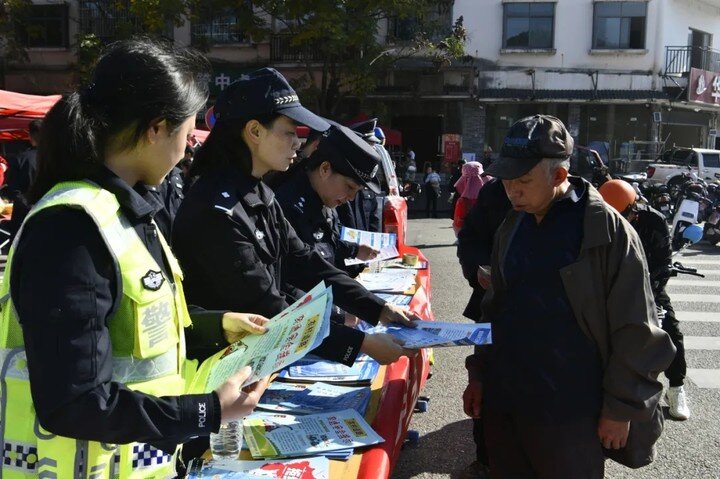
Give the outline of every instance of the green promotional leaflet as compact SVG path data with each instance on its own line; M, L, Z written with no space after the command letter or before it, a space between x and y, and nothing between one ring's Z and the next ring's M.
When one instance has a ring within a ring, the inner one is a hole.
M332 290L322 282L284 311L269 320L265 334L249 334L206 360L200 365L190 388L190 392L211 392L244 367L251 366L253 373L243 386L251 384L291 364L305 356L310 351L318 346L329 335L329 321L332 305Z

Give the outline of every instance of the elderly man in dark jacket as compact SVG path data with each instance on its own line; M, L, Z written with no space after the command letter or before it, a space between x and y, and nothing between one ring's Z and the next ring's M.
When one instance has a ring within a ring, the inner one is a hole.
M653 419L663 388L657 377L669 364L676 352L668 336L659 326L642 245L633 228L614 210L606 205L595 189L584 180L568 177L568 161L574 142L561 121L551 116L538 115L515 122L505 139L500 158L490 166L488 174L502 179L513 209L496 234L491 261L491 284L483 301L483 320L493 325L493 345L467 358L469 383L463 397L465 412L474 417L483 416L492 479L514 478L599 479L604 476L604 448L610 451L626 448L631 422L637 427Z

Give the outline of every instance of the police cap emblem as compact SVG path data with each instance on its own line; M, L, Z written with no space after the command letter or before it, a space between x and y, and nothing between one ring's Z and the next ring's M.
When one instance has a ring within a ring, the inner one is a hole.
M313 238L314 236L315 240L319 241L324 237L324 233L322 230L318 230L313 233Z
M159 290L165 280L161 272L157 271L149 270L146 275L142 277L142 281L144 288L153 291Z

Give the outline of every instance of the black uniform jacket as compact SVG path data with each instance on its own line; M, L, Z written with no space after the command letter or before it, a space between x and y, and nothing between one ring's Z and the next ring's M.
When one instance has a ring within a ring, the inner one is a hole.
M657 296L664 288L669 278L669 269L672 259L671 237L665 217L661 213L647 205L638 204L636 215L631 224L635 228L642 243L648 265L653 293Z
M41 425L50 432L67 437L113 443L146 442L167 451L174 450L175 445L197 435L206 435L220 427L220 409L215 393L159 398L130 390L122 384L112 381L112 349L107 326L118 306L122 286L111 255L93 221L84 211L68 207L54 207L41 212L27 221L14 256L11 277L11 295L22 327L28 361L34 407ZM149 192L141 186L134 190L106 168L93 181L116 195L122 210L161 269L165 278L171 280L156 228L151 220L160 207ZM194 327L185 330L189 354L218 350L226 343L222 336L219 314L210 312L193 314ZM199 421L201 402L205 404L208 421Z
M205 307L260 314L270 318L279 313L302 294L297 288L307 291L322 280L332 286L335 303L344 309L371 323L376 323L385 302L367 291L344 272L336 268L301 240L286 219L270 188L260 181L233 167L203 174L189 191L176 217L173 232L173 246L185 273L185 290L190 302ZM328 359L351 365L357 355L364 336L362 332L333 323L330 335L315 352Z
M480 308L485 292L477 280L478 265L490 265L490 261L495 234L511 207L501 180L493 179L481 188L476 203L465 218L463 226L458 234L458 245L457 254L464 276L474 290L463 314L474 321L479 321L482 313Z
M325 206L319 196L312 187L307 172L302 169L294 172L293 176L281 185L275 192L277 200L281 207L286 218L294 229L300 239L318 252L324 259L354 276L359 272L356 267L352 267L352 273L345 264L344 260L356 257L359 248L358 244L340 240L340 231L341 227L336 211Z

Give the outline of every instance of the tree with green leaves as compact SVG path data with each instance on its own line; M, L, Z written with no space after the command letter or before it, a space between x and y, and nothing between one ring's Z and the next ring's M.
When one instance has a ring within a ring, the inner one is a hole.
M190 0L219 12L223 9L237 9L238 29L257 42L265 41L272 35L283 42L283 47L294 52L293 58L304 65L306 73L297 86L306 101L322 114L333 116L338 106L346 96L351 95L361 98L374 90L393 63L404 58L419 56L432 59L438 69L463 57L466 34L461 18L451 25L452 0L252 0ZM381 27L389 21L396 29L381 38ZM401 29L401 38L394 38ZM394 42L391 48L387 40Z

